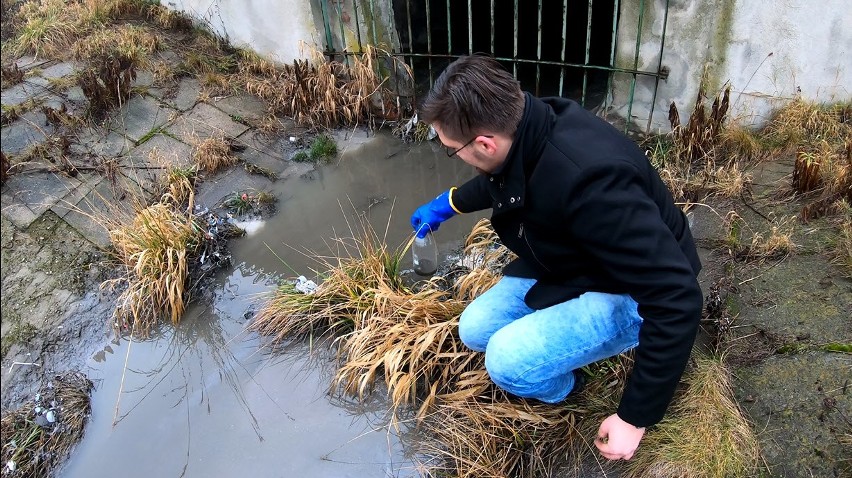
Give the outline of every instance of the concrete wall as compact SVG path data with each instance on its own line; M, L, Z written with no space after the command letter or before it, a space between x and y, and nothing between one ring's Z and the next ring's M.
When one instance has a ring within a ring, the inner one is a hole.
M161 0L161 4L175 10L184 12L230 42L234 46L248 48L274 61L288 63L297 58L304 58L310 56L305 47L323 50L322 22L321 17L318 26L311 4L311 0Z
M731 83L731 116L743 124L758 125L765 121L770 110L788 101L799 92L806 99L823 102L849 100L852 96L852 12L848 0L771 0L763 2L727 0L671 0L661 67L669 69L669 78L659 83L651 126L652 131L669 131L668 110L671 101L679 107L682 121L687 120L695 101L702 74L706 74L707 95L717 94L727 81ZM656 71L660 58L665 0L646 0L638 69ZM616 66L633 69L639 5L641 0L624 0L622 4ZM648 124L653 95L654 78L639 76L636 83L631 114L634 125L643 128ZM623 117L627 115L632 75L616 74L612 96L612 110Z
M670 73L666 80L657 81L654 77L639 75L633 88L633 75L615 73L609 111L627 119L629 108L633 126L645 129L653 106L652 131L669 132L668 114L669 104L675 102L685 122L694 104L700 81L704 74L708 95L716 95L727 81L732 85L731 114L742 123L760 125L771 109L787 101L800 91L803 98L824 102L849 100L852 95L852 10L848 0L769 0L762 2L743 0L670 0L661 66ZM161 0L164 5L188 13L237 46L250 48L280 63L311 56L304 46L323 51L329 37L336 50L358 51L358 32L364 45L375 40L386 50L398 50L399 43L390 0ZM659 66L666 0L621 0L616 67L655 72ZM641 33L638 23L641 2L645 9ZM636 62L636 37L642 33L638 58ZM327 7L328 25L323 22L323 5ZM630 110L631 88L634 104Z

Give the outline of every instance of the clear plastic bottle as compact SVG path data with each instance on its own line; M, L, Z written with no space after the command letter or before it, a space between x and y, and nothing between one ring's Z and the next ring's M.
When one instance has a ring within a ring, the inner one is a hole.
M437 270L438 261L437 254L437 246L430 230L423 239L415 237L414 243L411 246L414 271L419 275L426 276L432 276Z

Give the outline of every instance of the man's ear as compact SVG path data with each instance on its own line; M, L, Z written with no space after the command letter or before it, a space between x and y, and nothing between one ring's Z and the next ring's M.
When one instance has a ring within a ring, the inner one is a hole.
M495 154L497 151L497 145L493 138L491 137L481 135L476 138L475 142L485 148L485 152L488 154Z

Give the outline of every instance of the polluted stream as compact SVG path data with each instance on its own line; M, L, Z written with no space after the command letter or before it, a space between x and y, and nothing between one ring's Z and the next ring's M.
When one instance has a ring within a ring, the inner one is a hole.
M275 351L255 333L246 331L252 316L278 282L302 275L317 281L315 271L323 268L312 256L334 257L338 252L334 239L357 236L358 216L366 218L389 247L402 247L411 236L409 217L414 208L477 173L458 159L449 159L436 144L405 144L386 133L341 143L343 151L332 164L321 166L304 175L274 182L271 191L278 199L277 214L246 225L247 236L231 241L232 265L219 272L203 296L188 308L179 326L163 325L146 340L115 338L92 353L84 371L95 383L91 417L82 440L58 475L64 478L192 476L395 477L420 476L407 446L406 427L401 438L390 424L388 405L381 389L363 403L328 390L336 363L327 347L297 343ZM479 215L464 215L447 222L435 234L441 260L452 260ZM411 257L408 253L403 266L411 270Z

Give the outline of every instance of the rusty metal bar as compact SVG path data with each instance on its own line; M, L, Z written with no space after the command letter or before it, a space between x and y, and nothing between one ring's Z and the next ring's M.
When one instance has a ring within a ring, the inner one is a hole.
M662 30L657 71L661 71L662 67L663 56L665 41L665 36L666 32L669 7L669 0L666 1ZM657 92L659 85L659 77L655 79L655 86L652 100L650 113L646 127L646 134L650 131L657 96Z
M593 0L588 0L587 21L586 39L584 64L588 67L590 59L591 39L592 20L593 10ZM588 76L588 68L584 68L583 73L583 81L581 101L581 105L585 107L585 104L587 92Z
M565 63L566 50L567 48L567 26L568 4L568 0L564 0L563 3L562 34L562 48L560 60ZM559 89L559 96L564 96L564 87L565 67L560 68Z
M539 0L538 5L538 40L537 53L536 74L535 94L537 97L540 93L540 83L541 63L540 65L541 57L542 27L542 0Z
M638 69L639 53L641 45L641 40L644 15L644 10L645 0L640 0L640 9L638 22L636 44L634 58L634 70ZM634 100L636 81L636 74L633 74L630 90L627 117L625 123L625 133L628 130L632 116L632 109Z
M427 41L427 51L431 56L432 52L432 46L431 23L431 15L430 0L425 0L426 10L426 19ZM430 56L428 59L428 65L430 84L431 86L434 82L433 67L432 59Z

